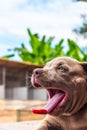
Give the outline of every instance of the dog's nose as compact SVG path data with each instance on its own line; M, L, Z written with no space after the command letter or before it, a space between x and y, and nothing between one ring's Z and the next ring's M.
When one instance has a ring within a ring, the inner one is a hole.
M34 75L39 76L40 76L41 72L41 69L38 68L34 70L33 73Z

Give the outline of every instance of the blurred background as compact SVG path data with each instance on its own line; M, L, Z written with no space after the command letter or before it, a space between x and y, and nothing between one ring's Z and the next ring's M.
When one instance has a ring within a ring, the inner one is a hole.
M60 0L62 1L54 0L26 0L14 0L16 1L8 0L0 1L0 123L12 122L28 120L35 120L44 118L44 115L35 115L31 113L31 107L41 107L46 104L48 98L47 94L45 90L41 88L37 89L34 89L30 82L33 69L39 67L43 67L46 62L56 57L63 56L67 56L72 57L82 62L87 60L87 0Z

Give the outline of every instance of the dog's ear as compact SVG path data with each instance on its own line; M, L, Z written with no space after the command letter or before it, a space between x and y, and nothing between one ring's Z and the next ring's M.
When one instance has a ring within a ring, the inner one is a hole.
M87 62L81 62L80 64L81 64L83 68L87 73Z

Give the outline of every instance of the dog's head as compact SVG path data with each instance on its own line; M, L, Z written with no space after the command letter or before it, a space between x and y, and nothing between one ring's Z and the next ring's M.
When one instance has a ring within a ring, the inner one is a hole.
M46 106L43 109L37 110L34 109L33 112L38 113L42 113L40 114L47 113L52 115L65 114L73 114L83 107L87 102L87 63L79 62L78 61L68 57L59 57L61 58L56 58L51 61L50 61L42 68L38 68L33 71L32 80L31 79L33 86L37 87L42 87L46 89L48 92L48 93L50 100Z

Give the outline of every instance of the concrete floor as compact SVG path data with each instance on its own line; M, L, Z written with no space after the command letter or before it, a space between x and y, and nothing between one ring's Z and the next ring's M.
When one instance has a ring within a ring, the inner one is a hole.
M26 121L24 122L12 123L0 124L0 130L35 130L35 128L39 125L40 121Z

